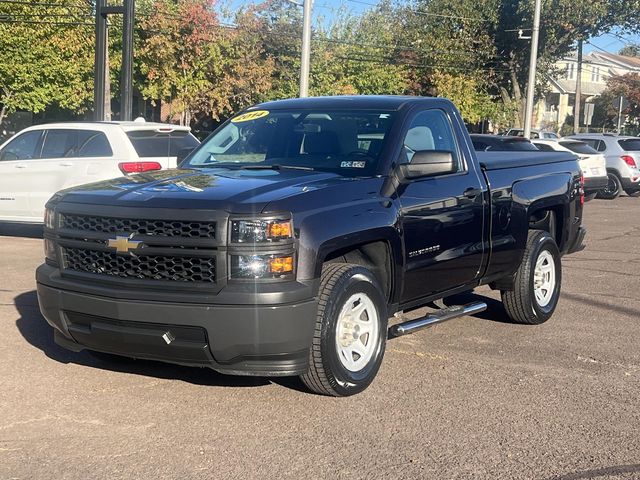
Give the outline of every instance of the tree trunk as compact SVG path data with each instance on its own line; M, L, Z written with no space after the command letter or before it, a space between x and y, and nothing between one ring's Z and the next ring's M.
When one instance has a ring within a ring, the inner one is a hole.
M523 125L524 109L524 100L522 95L522 91L519 84L515 65L513 61L511 61L509 66L509 70L513 94L512 93L512 98L515 103L518 107L518 120L519 124L516 126L520 127Z
M3 122L5 118L7 115L7 109L6 105L3 104L1 109L0 110L0 127L2 127Z

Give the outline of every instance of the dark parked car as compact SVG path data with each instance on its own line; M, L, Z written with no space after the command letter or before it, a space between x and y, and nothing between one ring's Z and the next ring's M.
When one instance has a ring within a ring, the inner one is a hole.
M503 136L484 134L472 134L470 135L475 151L538 151L537 147L528 139L520 136Z
M56 343L75 351L85 349L214 369L229 374L272 376L299 375L311 391L340 397L360 392L372 382L380 366L388 336L403 335L436 323L486 309L484 301L446 307L440 300L485 284L501 291L505 309L514 322L537 325L551 318L560 297L562 255L581 249L585 231L581 226L583 195L579 165L573 155L555 152L534 154L525 162L514 152L473 152L462 118L451 102L440 98L344 96L265 102L227 121L174 170L138 174L62 191L48 202L45 232L46 262L36 270L38 297L42 314L54 328ZM388 326L388 317L437 301L441 309L422 317Z

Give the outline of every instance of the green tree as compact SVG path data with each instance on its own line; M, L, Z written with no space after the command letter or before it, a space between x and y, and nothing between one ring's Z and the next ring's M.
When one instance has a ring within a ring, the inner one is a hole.
M621 55L635 57L640 57L640 43L630 43L621 49L618 53Z
M52 105L81 112L88 109L92 97L93 43L93 33L92 24L86 20L90 14L90 7L67 0L60 0L54 11L44 9L40 4L7 3L0 4L0 126L10 112L25 110L37 113Z

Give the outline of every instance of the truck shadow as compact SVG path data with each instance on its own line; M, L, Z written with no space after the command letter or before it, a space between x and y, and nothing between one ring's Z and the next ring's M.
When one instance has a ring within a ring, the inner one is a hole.
M13 237L19 237L39 239L43 238L43 225L8 223L0 223L0 237L4 236Z
M629 478L638 478L635 474L640 473L640 464L631 464L627 465L622 465L607 467L591 470L578 472L556 476L550 478L547 480L586 480L600 478L608 478L614 475L616 476L628 474L633 474Z
M93 355L86 351L75 353L58 346L53 339L53 330L42 316L39 310L36 292L30 291L14 297L15 304L20 316L16 323L17 328L27 342L44 352L46 356L55 361L64 364L75 364L88 367L164 379L179 380L197 385L225 387L250 387L263 386L274 383L293 389L302 389L302 385L296 378L276 379L272 381L266 378L223 375L207 368L187 367L148 360L138 360L103 354Z

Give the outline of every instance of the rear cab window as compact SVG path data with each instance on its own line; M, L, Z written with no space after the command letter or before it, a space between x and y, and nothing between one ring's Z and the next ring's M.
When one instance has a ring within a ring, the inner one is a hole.
M135 130L125 132L140 158L163 157L177 157L179 152L184 149L197 147L199 144L198 140L188 131L175 131L165 132L153 130Z

